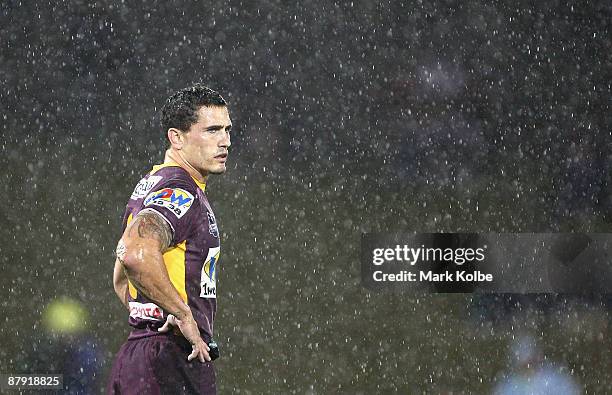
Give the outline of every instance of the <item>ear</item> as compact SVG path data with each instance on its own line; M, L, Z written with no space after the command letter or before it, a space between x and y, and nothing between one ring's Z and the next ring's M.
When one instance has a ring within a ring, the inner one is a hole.
M167 136L170 143L173 148L177 149L181 149L183 145L184 139L183 132L178 129L174 128L170 128L167 132Z

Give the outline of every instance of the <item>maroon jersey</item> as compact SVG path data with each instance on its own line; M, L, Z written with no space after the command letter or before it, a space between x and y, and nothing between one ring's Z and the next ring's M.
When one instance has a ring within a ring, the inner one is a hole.
M187 172L176 164L169 163L157 166L137 184L127 205L123 220L123 230L140 211L152 211L161 216L170 226L173 236L170 248L164 252L163 257L171 282L181 297L189 306L204 338L209 341L213 334L213 323L216 310L216 274L220 251L219 231L215 217L204 192L205 185L192 178ZM129 338L138 338L158 334L157 330L166 320L167 314L163 309L145 296L130 283L128 300L130 309L129 323L133 328Z

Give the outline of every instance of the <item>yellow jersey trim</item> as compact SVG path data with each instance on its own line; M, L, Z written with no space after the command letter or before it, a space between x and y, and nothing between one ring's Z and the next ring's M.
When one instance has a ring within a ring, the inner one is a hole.
M172 284L179 294L184 302L187 303L187 296L185 284L185 277L186 261L185 257L186 253L186 240L164 253L163 256L164 261L170 280Z
M133 285L129 279L128 280L128 287L129 293L131 298L135 300L136 299L138 295L137 290ZM130 224L133 218L132 214L131 214L128 216L126 228Z

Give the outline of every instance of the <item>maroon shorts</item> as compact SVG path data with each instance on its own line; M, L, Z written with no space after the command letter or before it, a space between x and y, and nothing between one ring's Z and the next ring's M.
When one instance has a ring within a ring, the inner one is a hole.
M172 335L160 335L131 340L122 345L115 359L110 376L107 389L107 394L149 394L153 395L162 394L216 394L216 378L212 362L202 363L198 360L187 361L187 357L192 352L192 347L186 339Z

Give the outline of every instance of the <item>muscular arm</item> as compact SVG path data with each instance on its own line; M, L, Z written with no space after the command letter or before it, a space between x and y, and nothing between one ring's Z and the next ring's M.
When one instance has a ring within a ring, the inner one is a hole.
M171 231L167 222L156 213L144 211L138 214L126 229L117 247L117 258L126 275L125 286L128 278L137 289L162 308L169 313L180 319L191 316L191 312L170 281L163 259L163 251L169 247L171 240ZM121 267L116 267L115 272L121 285ZM124 291L120 286L118 292L116 286L116 291L121 299Z
M201 337L197 324L188 305L182 299L170 281L163 259L163 253L170 245L172 237L170 227L164 219L156 213L148 211L139 213L125 231L117 247L117 263L115 267L115 290L122 301L127 299L127 279L141 292L167 312L177 318L174 321L184 336L192 345L193 349L187 360L192 360L198 358L201 362L210 361L209 348ZM126 278L122 279L121 271Z

